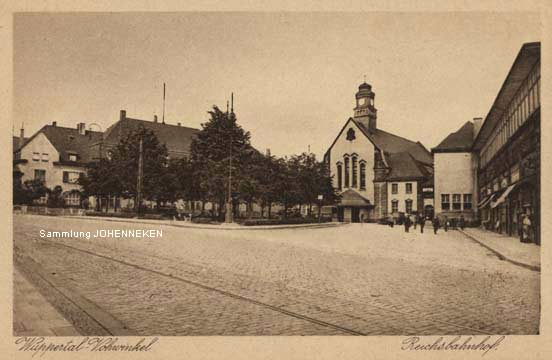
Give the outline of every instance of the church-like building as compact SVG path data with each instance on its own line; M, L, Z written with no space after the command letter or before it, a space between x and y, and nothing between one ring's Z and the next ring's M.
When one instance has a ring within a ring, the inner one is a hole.
M342 196L337 206L337 220L346 222L375 221L390 216L398 217L401 212L407 214L416 212L433 214L433 155L419 142L412 141L379 129L377 125L377 110L374 103L375 95L370 84L362 83L356 94L356 104L353 117L348 119L324 156L324 160L329 167L334 186Z

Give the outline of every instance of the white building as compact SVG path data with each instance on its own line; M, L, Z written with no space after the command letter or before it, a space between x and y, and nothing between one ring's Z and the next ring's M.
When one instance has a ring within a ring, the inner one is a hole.
M46 187L53 189L59 185L62 189L66 205L80 206L80 186L77 182L80 175L86 172L86 165L92 160L91 145L100 140L103 133L85 129L85 123L79 123L76 128L58 127L56 121L50 125L46 125L23 143L14 153L14 166L21 176L21 182L34 179L41 180ZM41 201L47 201L44 197Z
M435 215L442 217L447 216L450 220L462 216L466 219L474 219L477 209L476 205L478 201L476 185L477 167L477 157L471 150L473 142L482 124L482 118L475 118L473 122L468 121L457 131L448 135L439 145L431 149L434 156L434 167Z
M433 160L430 152L419 142L415 142L382 130L377 127L377 111L374 103L375 95L370 84L362 83L356 95L356 104L353 117L348 119L327 151L324 158L329 167L334 186L341 194L341 200L337 207L337 221L358 222L362 218L373 221L390 215L397 216L401 212L408 213L420 211L424 208L424 187L432 187Z

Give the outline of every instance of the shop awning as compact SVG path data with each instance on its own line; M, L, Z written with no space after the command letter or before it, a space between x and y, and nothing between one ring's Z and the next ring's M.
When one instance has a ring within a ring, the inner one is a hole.
M480 208L482 208L486 206L493 200L496 195L497 194L492 194L488 196L478 203L480 204L476 205Z
M494 208L504 202L507 197L514 188L516 187L517 183L511 185L507 188L506 189L495 202L491 202L491 208Z
M477 207L481 207L488 202L488 201L491 196L485 196L482 200L481 199L477 205Z

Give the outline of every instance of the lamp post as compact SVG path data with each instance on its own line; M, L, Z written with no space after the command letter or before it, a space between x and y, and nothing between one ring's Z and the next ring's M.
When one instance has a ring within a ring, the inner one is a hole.
M323 195L318 195L318 223L321 223L321 210L323 198Z
M230 140L229 159L229 163L228 186L228 190L226 206L225 219L225 223L233 223L232 195L232 159L233 137L233 131L231 122L230 113L228 110L228 104L227 106L227 119L229 123L230 127ZM233 102L233 93L232 95L232 104ZM233 103L232 105L232 114L233 112Z

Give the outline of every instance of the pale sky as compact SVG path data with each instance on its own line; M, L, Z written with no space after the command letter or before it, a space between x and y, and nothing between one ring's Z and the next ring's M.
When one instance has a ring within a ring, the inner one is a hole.
M129 117L152 120L155 113L161 118L163 81L167 83L166 122L199 128L208 118L207 112L214 103L223 109L233 90L239 124L251 132L253 145L262 151L269 147L274 155L286 155L306 151L309 144L320 159L348 118L353 115L354 95L365 74L375 93L379 128L421 142L428 148L435 146L447 135L472 118L486 116L522 44L540 40L539 14L523 13L264 13L183 13L16 14L14 20L14 125L16 133L23 122L28 137L45 124L57 121L58 125L73 127L79 122L99 124L104 130L117 120L121 109L126 109Z

